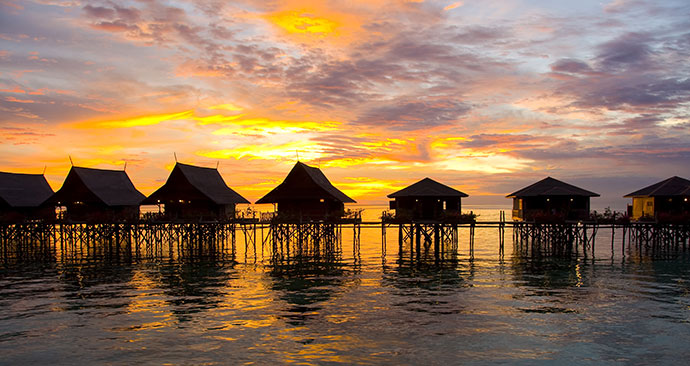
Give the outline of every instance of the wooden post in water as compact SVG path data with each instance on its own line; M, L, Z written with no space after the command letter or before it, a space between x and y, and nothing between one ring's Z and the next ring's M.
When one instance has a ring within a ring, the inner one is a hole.
M615 229L615 223L612 223L611 228L611 256L613 259L614 255L614 247ZM614 215L614 221L615 219L615 213Z
M435 224L434 227L434 248L435 260L438 262L440 258L440 224Z
M421 228L422 230L421 225L417 224L416 227L416 235L415 237L416 245L417 258L418 262L421 258Z
M625 241L627 225L629 225L624 223L622 226L623 231L622 232L622 244L621 242L622 256L624 259L625 255Z
M474 259L474 222L470 224L470 259Z

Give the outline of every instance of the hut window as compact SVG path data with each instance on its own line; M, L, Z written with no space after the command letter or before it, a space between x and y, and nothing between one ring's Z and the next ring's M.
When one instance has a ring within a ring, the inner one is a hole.
M184 203L184 200L179 200L179 203Z
M672 198L669 198L668 201L671 202L672 202Z
M443 210L446 210L447 208L447 201L443 201Z
M325 198L324 200L323 198L319 200L320 203L324 203L325 202Z

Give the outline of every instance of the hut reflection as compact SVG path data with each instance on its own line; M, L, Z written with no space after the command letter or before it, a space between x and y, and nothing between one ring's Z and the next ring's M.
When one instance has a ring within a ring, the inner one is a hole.
M107 261L83 261L64 262L56 266L59 280L63 286L62 291L65 301L66 311L72 311L94 307L115 309L122 308L124 313L131 302L133 286L131 285L135 270L131 265L116 265Z
M169 310L180 322L193 320L194 314L219 307L223 302L223 293L227 290L229 280L237 278L234 269L234 263L214 260L176 262L156 267L159 269L157 281L165 296L165 301L169 306Z
M525 298L529 298L525 303L530 305L526 307L518 307L519 311L531 313L575 313L579 311L578 305L583 299L593 296L592 290L597 288L591 283L595 277L595 264L589 261L575 259L548 257L537 257L531 258L518 256L514 256L509 263L513 278L512 284L524 291L512 297L519 301Z
M463 292L470 289L475 270L475 265L473 261L469 261L467 266L460 266L456 263L444 262L440 264L434 264L430 262L400 262L395 266L384 266L381 281L381 286L391 289L391 293L394 297L393 305L407 311L418 313L445 314L458 314L466 311L466 304L459 300Z
M351 265L345 261L342 256L341 244L337 241L332 243L320 243L316 244L312 241L290 244L282 249L274 250L266 266L268 275L270 279L270 288L286 304L284 317L289 324L300 325L317 314L322 308L322 304L342 292L347 288L356 285L359 281L357 274L361 271L357 261Z

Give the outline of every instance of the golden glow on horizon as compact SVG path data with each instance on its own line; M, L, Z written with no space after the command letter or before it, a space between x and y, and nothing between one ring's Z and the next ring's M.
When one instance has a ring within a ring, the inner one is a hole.
M150 115L116 120L84 122L77 123L77 127L88 128L122 128L155 125L165 121L188 119L194 115L192 110L174 113Z
M378 141L368 142L363 142L362 145L373 148L381 148L388 147L396 145L403 146L410 145L410 141L399 139L394 138L392 139L388 138L388 139Z
M366 177L348 177L343 180L331 182L335 186L349 196L358 199L378 199L385 198L386 195L399 190L406 186L404 183L396 180L389 180Z
M462 137L447 137L443 138L440 138L433 141L429 146L433 149L447 149L451 147L452 147L452 143L455 141L463 141L467 140L466 138Z
M216 105L208 107L208 109L214 110L218 110L237 111L241 111L244 109L243 108L231 103L228 103L224 104Z
M296 160L297 153L299 153L300 160L307 161L320 159L323 155L323 148L317 144L307 141L295 141L278 145L274 144L246 145L238 146L234 148L211 151L198 151L196 154L203 157L217 159L229 159L233 158L237 160L244 158L252 160L259 159L283 161L283 160L294 161Z
M347 158L335 159L324 161L320 164L323 167L348 168L348 167L364 165L366 164L371 165L381 165L394 164L398 163L398 161L377 157L364 157L360 158Z
M83 129L113 129L150 126L156 125L167 121L182 120L192 121L201 126L212 125L224 125L224 127L212 131L214 135L255 134L259 133L268 135L297 133L308 131L335 131L342 123L335 121L312 121L290 120L276 120L260 117L251 117L245 118L247 114L239 114L231 115L217 114L200 116L194 109L180 112L139 116L114 120L78 122L73 126ZM209 107L206 109L213 110L242 111L242 109L232 104L223 104Z
M340 123L333 121L324 121L320 122L312 121L298 121L272 120L265 118L236 119L230 126L218 129L212 133L215 135L227 135L234 134L240 131L259 132L270 134L285 134L309 131L331 131L336 130Z
M525 169L532 162L529 160L515 158L507 155L493 154L483 154L467 151L464 155L445 157L428 165L438 169L443 170L469 172L475 172L491 174L509 173Z

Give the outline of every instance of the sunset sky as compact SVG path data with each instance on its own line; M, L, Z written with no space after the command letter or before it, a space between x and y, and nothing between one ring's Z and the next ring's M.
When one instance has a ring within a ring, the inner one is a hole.
M620 196L673 175L690 178L690 1L613 0L589 1L435 1L413 0L286 1L162 1L0 0L0 171L45 173L54 190L59 188L73 160L77 166L126 169L138 189L148 195L165 181L177 157L180 162L218 168L228 184L252 202L279 183L297 159L321 168L334 184L360 203L386 203L386 195L427 176L470 194L466 204L510 204L505 195L548 175L602 194L591 206L623 208L626 201Z

